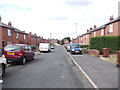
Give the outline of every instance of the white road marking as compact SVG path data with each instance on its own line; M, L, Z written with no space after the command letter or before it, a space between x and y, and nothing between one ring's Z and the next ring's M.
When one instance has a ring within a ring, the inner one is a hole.
M85 76L86 78L92 85L96 90L99 90L98 87L91 79L85 72L76 62L73 58L71 54L70 56L70 53L67 52L63 46L64 49L67 53L71 59L74 64L80 69Z
M64 77L65 76L62 76L62 80Z

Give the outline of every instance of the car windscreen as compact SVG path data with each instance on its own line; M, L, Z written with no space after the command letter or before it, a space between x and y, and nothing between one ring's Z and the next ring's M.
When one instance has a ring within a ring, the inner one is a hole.
M20 51L20 46L14 45L7 45L4 50L7 51Z
M73 45L70 47L75 48L80 48L80 45Z

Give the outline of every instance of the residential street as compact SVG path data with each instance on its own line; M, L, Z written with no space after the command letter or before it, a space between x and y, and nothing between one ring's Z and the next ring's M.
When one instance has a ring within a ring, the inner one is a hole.
M84 78L84 75L80 73L80 72L76 66L74 65L70 59L70 58L63 48L62 46L56 46L51 52L47 53L42 53L41 55L37 55L35 60L27 62L26 65L13 65L9 66L7 70L6 69L6 73L3 78L3 88L92 88L92 86L86 78Z

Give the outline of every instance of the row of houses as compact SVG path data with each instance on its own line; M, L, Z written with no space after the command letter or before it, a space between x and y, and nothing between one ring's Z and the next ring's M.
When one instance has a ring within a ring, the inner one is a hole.
M87 32L81 35L77 36L77 38L73 39L72 42L75 43L80 43L82 45L89 45L90 38L93 37L108 36L119 36L120 34L120 15L118 18L114 19L112 15L111 17L110 15L109 22L99 27L98 28L95 24L93 28L91 26L89 30L87 28Z
M39 36L38 37L35 32L35 34L30 33L32 32L27 33L24 31L18 29L14 27L13 27L11 22L8 22L8 24L6 24L1 21L1 16L0 18L0 48L4 47L9 44L22 44L33 45L37 47L38 48L39 47L39 43L49 43L50 40L48 39L44 39L43 37Z

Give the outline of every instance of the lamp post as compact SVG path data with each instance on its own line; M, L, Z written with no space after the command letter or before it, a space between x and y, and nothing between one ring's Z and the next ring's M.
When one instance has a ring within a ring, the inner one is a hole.
M52 33L50 33L50 44L52 41Z
M77 23L75 23L76 27L76 38L77 36Z

